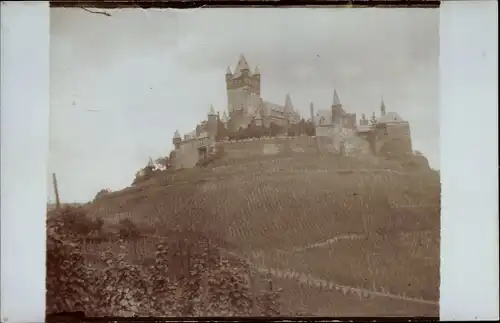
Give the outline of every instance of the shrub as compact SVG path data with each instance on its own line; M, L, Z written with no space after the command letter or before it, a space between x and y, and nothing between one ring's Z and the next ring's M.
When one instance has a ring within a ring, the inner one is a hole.
M47 226L53 230L57 230L60 232L64 231L65 235L87 236L93 234L99 234L104 224L103 218L92 219L88 217L87 213L83 207L66 206L62 209L53 213L48 217Z
M96 195L94 199L94 201L95 201L103 197L107 194L111 192L111 190L107 189L103 189L99 191Z
M140 236L140 232L139 228L136 223L129 219L124 219L120 221L119 226L119 233L120 237L125 239L128 238L135 238L139 236Z

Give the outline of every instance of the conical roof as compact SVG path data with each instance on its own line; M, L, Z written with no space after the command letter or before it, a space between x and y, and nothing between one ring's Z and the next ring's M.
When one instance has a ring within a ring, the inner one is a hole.
M249 65L246 60L246 59L243 54L241 54L238 62L234 73L234 77L238 77L242 75L242 71L246 70L249 71L250 71L250 69Z
M385 103L383 97L381 99L381 103L380 108L381 114L383 117L386 113L386 108Z
M338 94L336 90L337 89L334 89L333 100L333 105L339 105L341 104L340 101Z
M289 94L287 94L285 100L285 104L284 109L285 107L285 111L294 111L293 103L292 102L291 98Z
M228 66L226 71L226 75L232 75L232 72L230 67Z
M155 166L155 165L152 158L150 156L148 162L147 167L154 168Z
M176 130L174 134L174 138L181 138L181 136L178 130Z
M213 106L214 105L210 105L210 106L209 110L208 115L213 116L213 115L217 115Z

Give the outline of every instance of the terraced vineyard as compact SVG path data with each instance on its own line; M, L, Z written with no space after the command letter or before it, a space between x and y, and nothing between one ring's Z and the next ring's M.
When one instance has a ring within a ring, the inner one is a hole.
M254 157L242 160L218 160L211 167L173 172L161 172L150 180L121 192L113 193L88 206L91 215L115 221L121 217L128 217L141 226L153 228L153 235L162 235L171 228L187 227L209 233L233 244L241 255L260 255L253 260L267 266L304 272L347 285L437 301L439 286L439 264L440 190L439 175L428 169L410 171L397 162L378 159L298 154L294 156ZM374 314L385 312L395 316L399 310L402 315L437 315L437 307L421 307L401 306L392 301L383 308L376 304L370 312ZM356 306L349 306L345 298L334 293L337 312L341 315L356 315ZM339 235L362 235L368 238L344 240L318 248L305 248L306 246L320 243ZM322 313L325 309L318 309L315 314ZM289 292L289 297L300 297Z

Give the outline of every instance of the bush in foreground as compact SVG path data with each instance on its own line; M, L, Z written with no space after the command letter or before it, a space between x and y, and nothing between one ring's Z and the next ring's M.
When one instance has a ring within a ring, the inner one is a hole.
M48 222L47 259L47 314L62 312L82 311L88 316L249 316L256 306L262 307L259 311L266 315L278 315L275 297L252 295L249 278L250 268L248 264L235 256L223 255L221 249L212 245L207 237L171 240L166 239L157 244L154 264L150 267L141 264L131 263L126 260L128 251L124 248L125 240L121 239L101 252L100 257L104 268L97 270L86 265L81 243L84 236L70 229L66 222L53 220ZM84 215L81 209L67 209L63 213L70 218ZM111 250L113 245L120 247L118 252Z

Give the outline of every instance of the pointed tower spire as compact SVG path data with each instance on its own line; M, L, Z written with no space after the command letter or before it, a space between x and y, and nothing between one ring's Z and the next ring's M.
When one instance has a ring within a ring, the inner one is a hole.
M335 88L334 90L333 99L333 104L334 106L339 105L341 105L339 97L337 92Z
M224 123L228 122L228 117L226 111L224 111L222 117L222 119L221 119Z
M152 158L150 156L146 167L149 168L154 168L155 166L155 165Z
M310 103L310 113L311 121L313 125L315 124L314 115L314 105L312 101Z
M234 73L234 77L238 77L242 75L245 72L250 72L250 68L243 54L241 54Z
M232 72L230 66L228 66L226 71L226 75L232 75Z
M382 95L381 100L381 107L380 105L381 116L385 116L386 114L386 108L385 103Z
M174 134L174 138L181 138L181 136L178 130L176 130Z
M214 108L212 104L210 104L210 106L208 114L210 116L215 116L217 115Z
M285 111L286 111L290 112L294 110L293 104L291 98L289 94L287 93L285 100Z

